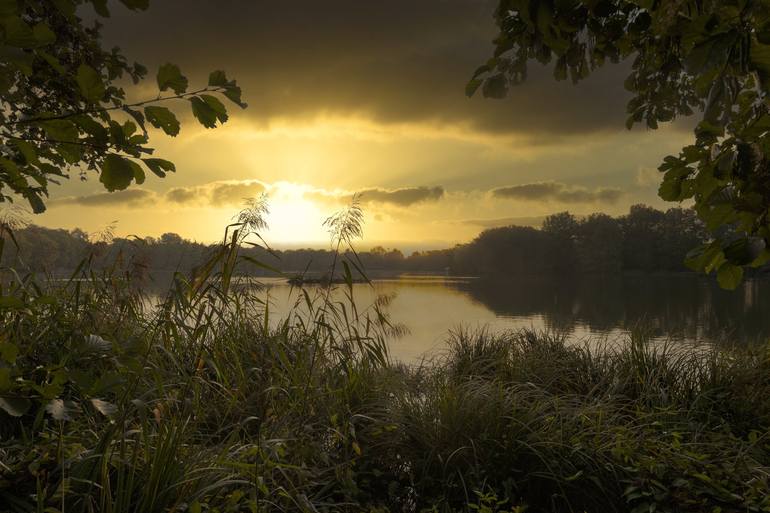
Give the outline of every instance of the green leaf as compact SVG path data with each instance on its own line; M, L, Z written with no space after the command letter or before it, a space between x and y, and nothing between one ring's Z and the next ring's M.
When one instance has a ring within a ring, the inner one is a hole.
M26 306L24 302L17 297L13 296L0 296L0 309L22 309Z
M235 80L228 80L224 71L218 70L210 73L208 85L211 87L215 87L224 88L224 91L221 91L224 96L234 103L238 105L242 108L246 108L247 104L242 101L241 96L242 92L240 87L238 87Z
M37 50L36 54L43 59L57 72L62 75L66 75L67 71L58 59L52 55L42 50Z
M472 79L466 84L465 89L465 93L467 97L472 97L478 89L483 83L483 80L479 79Z
M203 94L199 96L205 101L205 102L216 114L217 119L222 123L224 123L228 120L228 116L226 108L222 102L219 99L211 95Z
M242 93L241 88L233 85L226 88L223 94L226 97L231 101L236 104L242 108L246 108L247 104L241 100Z
M742 281L744 272L742 267L726 262L717 270L717 282L723 289L734 290Z
M685 265L689 268L695 271L708 273L719 265L723 263L725 259L721 248L718 243L715 241L711 243L703 245L690 251L685 258Z
M33 211L33 213L37 214L42 213L46 211L46 207L40 195L37 191L31 190L27 190L23 191L23 195L29 203Z
M118 125L119 128L122 135L121 139L127 140L135 133L137 129L137 125L131 121L127 121L122 125Z
M123 110L133 118L141 128L145 134L147 133L145 125L145 117L142 112L123 106Z
M157 81L160 91L165 91L170 88L172 90L177 94L181 94L186 91L188 84L187 78L182 75L179 66L169 63L160 66L157 77Z
M87 115L79 115L71 118L75 125L76 136L78 128L94 139L94 144L105 145L109 142L110 131L107 128L95 119Z
M712 69L723 65L729 55L729 51L736 41L736 35L732 32L728 32L715 35L696 45L688 54L685 59L685 65L689 73L697 75L702 74Z
M227 120L227 116L226 111L221 102L212 96L208 95L201 95L190 99L192 110L194 115L203 126L207 128L216 128L218 119L222 123Z
M63 120L50 120L42 121L38 123L46 133L50 139L62 142L75 142L78 138L78 127L71 121L61 119Z
M21 140L14 140L13 144L19 151L27 164L33 164L38 162L36 147L31 143L27 141Z
M123 190L127 188L135 177L134 168L131 161L116 154L109 154L104 160L101 170L100 181L110 191Z
M208 85L212 87L224 87L229 84L224 71L220 70L217 70L210 73L209 78Z
M750 265L754 268L758 268L763 266L769 262L770 262L770 251L766 248Z
M50 28L47 24L43 23L39 23L33 27L32 32L37 44L35 45L40 47L45 46L52 44L56 41L56 35Z
M727 245L724 249L725 256L730 263L740 266L749 264L758 258L765 249L765 243L764 239L757 237L745 237L737 240Z
M259 268L267 270L275 273L279 275L284 275L283 271L280 270L275 267L265 263L257 259L247 255L242 255L241 259L246 261Z
M15 362L19 352L18 346L15 345L9 342L2 342L0 345L0 358L7 362L12 364Z
M682 193L682 180L675 178L665 178L659 187L658 194L660 198L666 201L676 201L680 200Z
M98 103L103 97L105 93L105 87L98 72L91 67L85 64L82 64L77 68L76 79L82 95L89 101L93 103Z
M217 119L216 112L201 99L197 97L193 97L191 100L192 111L194 115L203 126L207 128L215 128Z
M0 408L13 417L21 417L28 411L31 406L31 402L27 398L9 397L0 397Z
M491 98L500 99L505 97L507 93L507 82L503 74L498 74L484 80L482 91L484 98Z
M4 18L0 21L5 33L5 44L18 48L35 48L38 44L33 32L32 28L17 16L13 16Z
M158 158L147 158L142 160L145 164L153 173L162 178L166 177L166 172L175 172L176 170L175 165L170 161Z
M16 192L20 192L28 188L28 184L20 172L19 167L15 162L5 158L0 158L0 169L5 170L7 177L5 180L7 184L11 186Z
M129 164L132 169L133 176L137 184L142 184L145 182L146 176L144 171L140 165L136 162L132 160L128 160Z
M148 106L143 110L148 121L156 128L162 129L167 135L174 136L178 135L180 131L180 124L175 115L168 108L157 106Z

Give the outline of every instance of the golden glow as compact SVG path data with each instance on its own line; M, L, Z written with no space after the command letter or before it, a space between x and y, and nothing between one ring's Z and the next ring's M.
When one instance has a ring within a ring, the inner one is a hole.
M626 211L630 203L643 202L661 206L656 200L656 181L642 175L639 169L654 169L665 154L678 151L689 135L666 129L641 134L620 132L590 139L578 136L555 146L526 144L525 140L473 133L457 126L441 127L432 124L382 125L359 118L312 118L302 122L274 121L268 126L235 120L216 130L202 130L189 123L177 139L153 133L157 155L175 161L178 171L162 180L150 175L143 187L147 197L141 202L106 201L97 205L77 199L105 192L94 178L84 184L72 179L53 191L53 198L70 198L70 202L52 203L49 212L33 220L48 227L81 228L93 232L116 219L118 235L156 236L169 231L200 241L217 241L242 204L243 196L256 194L254 187L245 192L235 187L224 200L211 192L220 185L262 184L269 197L270 212L266 239L272 244L325 246L329 239L321 224L323 219L344 206L353 192L374 188L387 191L405 188L442 186L446 192L441 199L407 202L370 202L363 205L366 217L364 243L407 243L413 246L435 247L469 240L496 219L541 216L567 209L579 214L600 210L615 214ZM552 201L517 201L492 198L488 191L495 187L551 180L593 188L612 184L624 189L623 200L615 204L559 204ZM196 192L196 200L185 202L173 201L166 193L179 188Z
M318 243L325 240L325 234L320 224L325 214L316 203L303 197L308 188L292 183L283 182L275 186L276 194L270 196L269 206L270 212L268 218L269 231L266 235L272 243L288 243L307 242Z

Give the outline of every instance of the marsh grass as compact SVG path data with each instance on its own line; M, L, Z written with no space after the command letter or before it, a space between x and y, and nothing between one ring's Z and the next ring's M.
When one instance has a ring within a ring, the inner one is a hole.
M234 224L221 248L191 276L178 276L159 307L148 308L129 261L97 274L86 262L69 281L48 283L16 273L3 285L0 317L0 511L28 512L373 511L691 512L770 511L770 440L770 353L767 346L698 349L672 345L651 345L641 334L618 346L575 346L560 335L525 331L496 334L461 330L448 335L446 354L420 366L408 367L388 358L387 339L397 329L386 315L387 297L367 311L358 311L353 294L351 262L342 262L347 301L333 303L324 290L314 295L297 288L295 311L279 323L270 322L270 310L257 293L233 277L238 265L253 264L239 258L243 224ZM357 232L336 227L338 248Z

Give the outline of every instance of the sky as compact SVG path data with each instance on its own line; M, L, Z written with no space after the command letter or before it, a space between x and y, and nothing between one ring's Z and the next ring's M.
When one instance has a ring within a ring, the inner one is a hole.
M174 161L178 171L162 179L149 175L145 183L123 192L106 193L93 172L85 182L74 177L53 189L47 212L32 219L39 225L96 232L115 221L118 235L157 236L169 231L204 243L217 240L247 198L267 193L270 211L265 239L279 247L328 245L321 221L359 196L365 215L363 247L375 245L415 249L439 248L467 241L486 228L511 224L538 224L545 215L567 210L579 215L600 212L619 215L637 202L667 208L656 196L659 179L657 167L664 156L678 152L693 136L686 120L655 130L625 129L625 105L629 97L622 87L629 63L605 67L579 85L554 81L551 70L532 63L528 81L501 100L465 97L464 87L476 68L491 55L494 35L493 0L391 0L384 2L295 0L291 2L255 0L153 0L147 12L135 13L113 4L111 18L103 20L105 45L118 45L129 59L139 61L151 70L147 82L127 90L131 99L146 99L156 94L154 75L160 63L173 62L190 78L191 87L204 86L209 72L221 68L243 88L247 109L230 106L231 119L222 127L210 131L196 124L183 101L171 106L182 118L182 131L175 139L151 130L154 155Z

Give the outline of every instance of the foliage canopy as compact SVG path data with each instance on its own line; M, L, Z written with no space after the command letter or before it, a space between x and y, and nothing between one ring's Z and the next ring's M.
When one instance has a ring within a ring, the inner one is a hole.
M148 70L139 63L130 64L117 47L107 51L101 47L99 21L89 25L78 15L86 4L91 4L99 18L110 16L106 0L0 0L0 201L12 200L14 193L26 198L35 213L43 212L49 184L76 170L84 180L88 171L98 171L100 181L109 192L126 189L132 182L140 184L145 180L145 168L161 178L177 169L171 161L154 157L147 128L148 124L174 137L180 132L180 123L173 111L158 104L171 100L182 100L188 102L196 119L207 128L214 128L228 119L227 110L218 95L244 108L240 88L221 71L212 72L205 87L188 91L188 80L176 65L168 63L161 66L157 73L158 97L131 103L122 85L128 81L136 84L147 77ZM130 10L145 10L150 0L120 0Z
M761 265L769 259L770 225L770 109L767 102L770 91L770 0L501 0L495 13L499 33L492 58L477 69L465 91L471 96L480 88L485 97L504 98L510 87L527 79L527 64L532 58L543 64L553 63L554 78L578 82L606 63L617 63L628 58L631 67L624 87L634 95L628 104L628 128L639 122L654 130L661 124L699 111L701 118L695 129L695 140L675 156L667 156L659 169L664 173L658 196L667 201L693 200L698 214L715 236L712 241L690 252L687 264L697 270L717 273L720 284L732 289L742 280L744 265Z

